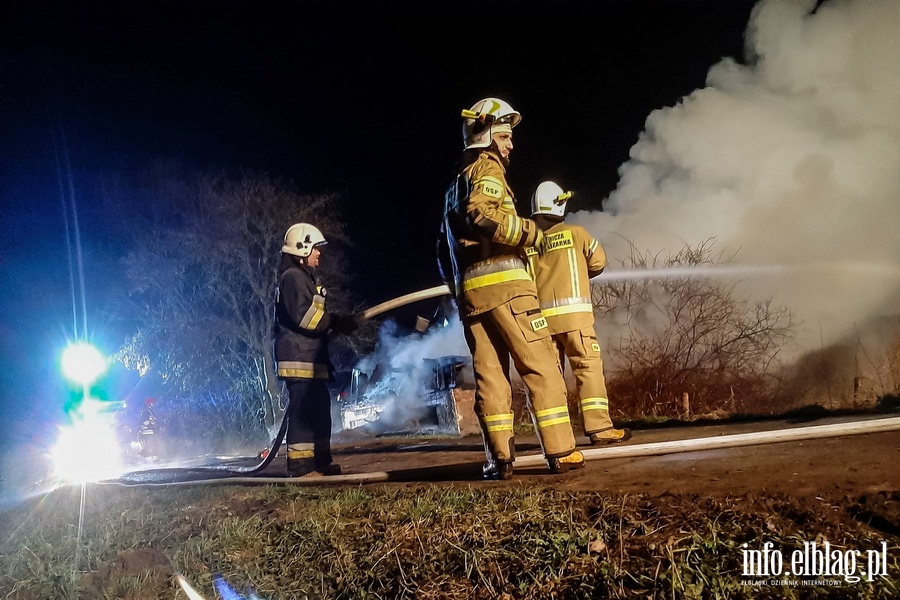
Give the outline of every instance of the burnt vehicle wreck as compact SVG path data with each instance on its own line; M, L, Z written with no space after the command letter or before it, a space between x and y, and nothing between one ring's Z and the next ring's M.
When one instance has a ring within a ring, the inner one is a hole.
M351 370L348 380L336 397L336 406L340 412L340 430L347 431L355 430L374 435L424 433L458 435L470 432L473 426L478 430L473 410L474 386L470 356L448 355L435 358L413 358L406 360L364 360Z

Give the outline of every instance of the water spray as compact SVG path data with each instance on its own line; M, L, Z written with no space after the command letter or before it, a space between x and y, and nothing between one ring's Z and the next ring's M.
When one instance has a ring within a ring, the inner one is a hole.
M609 282L679 278L717 278L725 277L781 275L790 273L815 271L834 272L848 272L883 277L900 277L900 267L894 265L851 262L844 261L831 263L811 263L803 265L706 265L659 267L620 269L608 269L590 279L592 281Z

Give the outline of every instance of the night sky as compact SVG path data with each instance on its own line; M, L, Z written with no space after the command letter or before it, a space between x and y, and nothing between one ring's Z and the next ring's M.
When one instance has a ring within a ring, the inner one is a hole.
M486 95L502 97L522 113L508 178L525 213L532 189L548 178L578 192L570 209L600 210L648 115L703 86L708 68L727 55L743 62L743 35L753 3L743 0L456 2L265 2L136 0L124 2L5 2L0 10L0 192L3 208L0 254L0 347L3 373L0 406L7 415L28 413L20 404L35 379L45 378L73 322L63 215L55 152L68 151L91 292L88 311L115 290L112 275L122 241L111 237L98 204L97 179L105 173L141 171L158 159L175 160L190 168L238 173L244 168L293 181L302 193L336 192L354 245L349 252L356 279L352 290L369 305L439 283L433 250L442 197L462 148L460 111Z

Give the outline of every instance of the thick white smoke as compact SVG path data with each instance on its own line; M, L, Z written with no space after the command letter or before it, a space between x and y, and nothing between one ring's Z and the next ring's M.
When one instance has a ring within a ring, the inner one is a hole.
M743 283L756 297L774 295L777 302L792 309L804 324L799 341L806 349L842 340L873 316L900 315L900 0L831 0L816 7L814 0L764 0L755 7L746 35L747 65L727 57L709 70L706 88L694 91L676 106L653 111L621 172L620 184L604 203L604 212L580 212L570 217L602 240L613 264L629 255L626 239L640 252L671 252L716 237L715 248L735 255L737 265L787 267L783 270L761 271Z
M382 327L378 346L375 352L361 360L357 367L369 380L360 398L353 401L383 406L378 415L378 427L382 430L399 431L419 426L418 420L429 415L429 409L426 403L429 396L429 391L435 391L435 359L448 359L452 357L461 357L460 362L465 363L469 356L462 329L461 321L453 314L444 327L433 327L423 334L399 334L396 323L389 321Z

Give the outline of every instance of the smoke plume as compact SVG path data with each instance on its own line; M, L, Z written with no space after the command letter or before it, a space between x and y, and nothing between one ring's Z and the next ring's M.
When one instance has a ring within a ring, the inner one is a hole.
M799 342L807 349L844 340L872 317L900 315L900 12L898 0L831 0L816 6L815 0L764 0L755 7L746 32L746 63L726 57L708 71L706 86L687 95L677 105L653 111L621 171L618 187L604 202L604 212L580 212L570 217L601 239L613 263L629 255L628 241L641 253L676 252L684 246L716 237L716 248L735 255L735 264L764 268L742 283L753 297L771 297L791 309L802 322Z
M392 321L386 322L379 333L379 342L375 351L360 361L356 368L368 378L362 403L370 402L383 406L378 418L377 430L396 431L419 427L418 420L430 414L425 400L434 383L435 367L433 360L452 357L461 357L463 361L470 356L462 331L461 322L455 314L446 320L446 326L431 327L426 333L409 334L400 332L396 323Z

